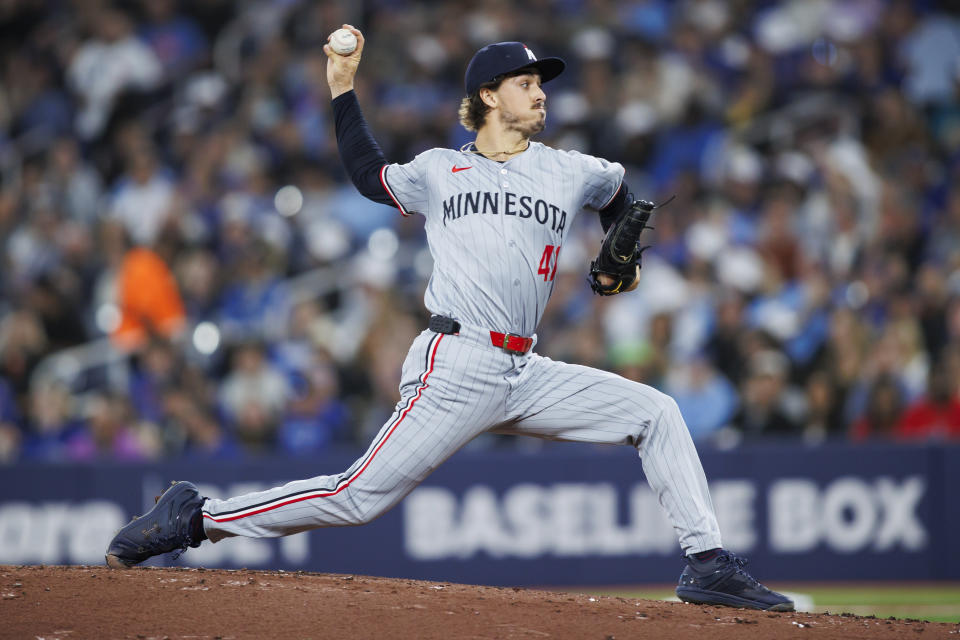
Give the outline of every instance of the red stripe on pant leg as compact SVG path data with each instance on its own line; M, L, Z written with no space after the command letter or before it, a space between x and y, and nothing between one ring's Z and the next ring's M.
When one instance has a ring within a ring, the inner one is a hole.
M418 389L416 395L384 438L371 454L366 463L345 483L332 492L304 495L276 504L264 507L255 511L234 516L218 518L204 512L202 516L215 522L226 522L240 519L273 510L283 506L315 498L330 497L336 495L346 488L365 471L376 455L399 426L421 396L424 389L430 387L426 382L434 367L435 358L438 347L443 338L444 334L438 334L438 339L434 344L429 367L422 379L422 384Z

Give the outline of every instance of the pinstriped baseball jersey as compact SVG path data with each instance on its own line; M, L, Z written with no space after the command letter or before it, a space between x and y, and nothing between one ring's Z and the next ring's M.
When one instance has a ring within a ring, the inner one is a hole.
M500 164L476 153L437 148L422 153L409 163L386 165L381 172L381 181L404 215L419 213L425 215L427 240L436 265L425 293L425 306L434 313L455 318L463 322L527 336L534 334L554 286L559 253L576 214L583 208L600 209L614 196L625 174L622 165L573 151L560 151L532 141L526 151Z

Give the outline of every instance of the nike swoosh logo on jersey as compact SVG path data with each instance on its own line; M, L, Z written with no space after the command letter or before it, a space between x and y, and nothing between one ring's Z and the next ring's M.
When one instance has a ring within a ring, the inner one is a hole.
M452 173L454 173L472 168L472 166L460 167L459 167L455 165L452 168Z

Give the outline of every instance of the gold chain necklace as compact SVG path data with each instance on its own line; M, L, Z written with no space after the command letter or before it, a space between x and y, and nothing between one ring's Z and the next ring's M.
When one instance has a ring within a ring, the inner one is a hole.
M483 156L489 159L494 159L491 156L497 157L502 156L511 156L519 154L527 150L530 144L530 140L526 140L526 143L523 149L508 151L480 152L476 147L475 143L471 141L461 146L460 152L465 153L471 153Z

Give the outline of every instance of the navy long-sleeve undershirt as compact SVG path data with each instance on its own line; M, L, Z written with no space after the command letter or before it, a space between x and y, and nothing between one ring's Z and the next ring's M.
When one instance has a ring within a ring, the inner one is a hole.
M376 202L388 205L395 205L381 181L380 176L381 169L388 164L385 157L373 136L360 108L355 92L351 90L333 99L332 103L336 135L340 156L346 170L355 186L362 195Z
M618 190L608 203L599 211L600 222L605 233L617 220L625 210L628 203L628 196L629 188L625 181L622 181Z

